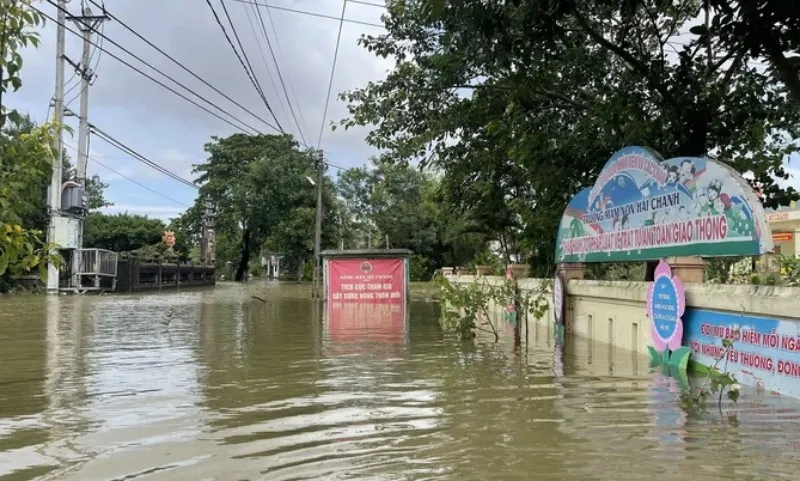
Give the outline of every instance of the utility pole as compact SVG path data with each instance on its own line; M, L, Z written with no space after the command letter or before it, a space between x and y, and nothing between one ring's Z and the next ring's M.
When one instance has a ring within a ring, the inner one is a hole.
M215 214L213 205L210 198L206 197L204 204L204 213L202 221L201 248L202 262L204 266L213 266L214 262L214 255L213 251L214 247L214 229L215 225L214 220Z
M66 0L58 0L56 52L56 77L54 99L54 114L53 121L57 130L56 135L56 151L52 173L48 204L50 219L47 238L50 243L56 243L56 224L60 218L63 151L63 125L64 102L65 42ZM55 264L51 262L48 264L47 287L47 293L57 293L59 289L59 270ZM50 254L54 255L58 253L56 248L51 248Z
M80 28L83 34L83 40L82 57L78 71L81 79L78 148L78 156L76 168L76 181L84 190L86 187L86 175L88 159L89 126L88 117L88 101L89 87L94 75L90 66L91 54L91 35L103 21L108 20L106 15L93 16L89 6L84 6L81 16L69 16L71 20ZM81 289L81 281L79 273L81 268L81 256L79 250L75 250L72 259L72 286ZM83 245L83 234L85 219L85 211L78 219L77 243L80 249Z
M324 168L323 153L320 149L316 162L317 172L316 186L317 190L316 211L315 239L314 250L314 261L312 297L318 298L322 297L320 292L321 276L321 264L320 260L321 240L322 208L322 195Z

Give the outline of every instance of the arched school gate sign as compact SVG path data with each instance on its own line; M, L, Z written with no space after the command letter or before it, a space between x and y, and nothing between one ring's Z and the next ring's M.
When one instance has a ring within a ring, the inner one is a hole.
M570 202L562 218L557 237L556 262L607 262L657 259L672 256L716 256L759 255L773 250L773 242L764 211L754 192L745 179L731 168L709 159L692 157L681 157L665 160L649 149L641 147L627 147L615 153L602 169L594 186L578 193Z

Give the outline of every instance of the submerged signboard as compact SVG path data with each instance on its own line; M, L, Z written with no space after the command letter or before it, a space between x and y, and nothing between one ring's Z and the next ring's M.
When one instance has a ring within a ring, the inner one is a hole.
M569 203L559 226L556 249L556 262L602 262L651 260L672 256L716 256L759 255L773 250L773 242L764 210L747 181L731 168L706 158L684 157L663 160L651 150L641 147L627 147L615 153L602 169L594 186L578 193Z
M406 299L406 272L404 259L369 259L350 258L346 259L331 259L326 262L326 274L328 292L326 298L333 301L390 302L399 302L404 303Z
M692 349L692 360L711 367L723 355L727 356L726 370L735 375L738 381L745 385L754 386L758 391L770 391L793 397L800 398L800 324L794 321L787 321L748 315L690 308L685 316L686 330L683 344ZM727 353L722 345L723 338L733 341L733 346Z
M402 257L375 258L366 256L336 257L332 256L325 261L325 268L327 311L327 329L329 339L343 341L367 339L384 342L404 342L407 313L407 260Z

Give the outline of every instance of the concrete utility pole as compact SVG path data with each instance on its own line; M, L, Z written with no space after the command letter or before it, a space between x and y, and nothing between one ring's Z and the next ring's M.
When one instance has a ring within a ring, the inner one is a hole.
M89 7L85 5L81 16L69 16L83 32L83 40L82 57L79 72L81 79L78 148L78 156L76 168L76 180L85 190L86 186L86 175L88 160L89 125L88 118L88 101L89 87L94 75L90 66L91 54L91 35L103 21L108 20L106 15L93 16ZM76 250L72 258L72 286L81 289L81 281L79 273L81 268L81 258L80 251ZM78 220L78 232L77 241L79 248L83 247L83 234L85 219L85 213Z
M214 256L213 252L214 244L214 229L215 225L214 220L215 214L213 205L209 197L207 197L204 202L204 213L202 221L201 248L202 262L204 266L213 266L214 262Z
M65 36L66 6L66 0L58 0L56 52L56 77L54 99L54 114L53 121L57 129L56 146L56 151L52 173L48 204L50 219L47 238L50 243L56 242L56 224L60 218L62 174L63 132L62 128L64 109ZM48 264L47 287L47 293L57 293L59 289L59 270L52 262ZM57 255L57 249L51 249L50 255Z
M323 152L319 150L316 164L317 170L317 175L316 184L317 192L315 233L314 256L314 262L312 296L316 298L322 297L320 292L321 276L321 261L320 257L321 243L322 207L322 194L324 170Z

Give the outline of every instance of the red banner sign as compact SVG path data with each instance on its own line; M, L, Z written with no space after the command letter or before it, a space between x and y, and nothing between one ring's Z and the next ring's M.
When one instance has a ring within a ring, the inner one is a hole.
M772 235L774 243L775 242L787 242L793 240L793 233L789 232L776 232Z
M330 259L327 264L327 293L328 335L334 340L361 340L366 338L392 342L403 342L406 311L406 277L404 259Z
M355 301L364 302L405 303L405 265L403 259L330 259L327 265L327 301L332 302L342 301L349 302Z
M328 336L330 340L339 341L361 341L367 339L374 341L394 343L400 343L404 342L406 307L405 303L381 303L353 301L328 301Z

